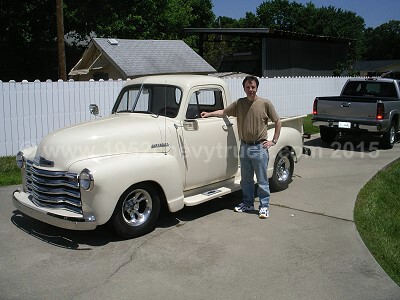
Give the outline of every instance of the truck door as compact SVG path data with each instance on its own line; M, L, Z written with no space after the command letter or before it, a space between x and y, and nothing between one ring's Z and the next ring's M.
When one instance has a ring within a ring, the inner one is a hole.
M238 169L238 139L236 123L236 118L230 117L220 118L216 117L206 118L201 118L200 113L203 111L212 111L224 108L224 98L225 96L221 87L214 86L192 89L189 95L189 99L183 124L183 151L185 170L185 190L191 189L224 180L233 177L236 173Z

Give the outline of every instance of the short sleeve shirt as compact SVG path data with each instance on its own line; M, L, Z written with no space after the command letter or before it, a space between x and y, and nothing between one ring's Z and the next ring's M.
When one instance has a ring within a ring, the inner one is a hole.
M244 98L240 98L224 109L224 113L229 116L233 116L237 118L237 122L239 137L242 141L251 142L267 139L268 121L270 120L275 123L280 119L272 103L268 100L257 96L254 101L250 101L245 96Z

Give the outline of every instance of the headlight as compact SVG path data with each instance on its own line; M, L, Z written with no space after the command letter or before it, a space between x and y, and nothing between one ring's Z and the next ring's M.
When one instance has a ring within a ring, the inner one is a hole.
M16 156L16 160L17 166L21 169L25 167L25 160L24 153L21 151L19 151Z
M86 168L82 170L79 176L79 180L81 188L88 191L92 190L94 185L94 181L92 173L87 169Z

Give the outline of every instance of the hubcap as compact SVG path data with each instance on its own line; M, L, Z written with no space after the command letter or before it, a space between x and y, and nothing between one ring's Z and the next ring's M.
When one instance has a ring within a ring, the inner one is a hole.
M122 214L125 221L128 225L133 226L138 226L146 222L150 215L152 211L152 199L149 193L146 190L138 189L131 192L125 199L122 205Z
M396 134L394 126L392 126L390 130L390 144L394 144L395 142L395 138Z
M280 158L277 165L277 172L276 172L278 180L281 182L284 182L289 179L288 178L290 173L290 160L286 156Z

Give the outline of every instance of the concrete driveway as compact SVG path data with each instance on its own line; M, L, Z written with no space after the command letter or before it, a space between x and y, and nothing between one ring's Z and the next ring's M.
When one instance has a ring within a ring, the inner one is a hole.
M20 215L12 206L11 195L15 187L0 188L0 299L230 299L400 299L400 288L383 271L366 248L357 231L353 219L353 208L359 190L374 174L400 156L400 143L390 150L362 151L347 143L340 146L351 151L320 147L320 139L316 136L306 143L312 150L312 157L305 157L296 165L294 179L288 190L273 194L271 200L271 217L267 220L260 220L256 213L235 213L231 210L240 200L240 192L198 206L186 208L178 213L162 215L156 230L145 236L130 240L117 240L105 226L90 232L76 232L59 229Z

